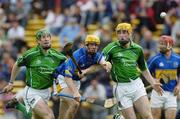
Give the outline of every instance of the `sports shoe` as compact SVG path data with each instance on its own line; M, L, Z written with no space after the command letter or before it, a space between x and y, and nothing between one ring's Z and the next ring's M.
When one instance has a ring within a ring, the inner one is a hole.
M7 103L5 107L7 108L5 109L15 108L18 103L17 99L15 98L12 99Z

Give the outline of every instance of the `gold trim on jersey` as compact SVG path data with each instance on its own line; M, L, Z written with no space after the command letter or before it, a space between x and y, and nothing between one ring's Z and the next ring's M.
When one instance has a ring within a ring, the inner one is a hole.
M169 70L165 69L158 69L155 71L156 77L155 75L156 79L163 79L165 83L168 83L170 79L171 80L176 80L177 78L177 70L175 69L167 69Z

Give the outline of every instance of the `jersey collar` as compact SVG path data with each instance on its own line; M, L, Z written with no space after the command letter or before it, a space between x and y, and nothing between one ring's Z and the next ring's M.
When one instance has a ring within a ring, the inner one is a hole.
M134 43L131 39L130 42L130 47L128 48L130 48L134 47ZM121 44L120 45L119 41L116 41L116 44L122 48L123 48Z
M46 55L50 54L51 49L50 51L51 48L47 50L49 51L46 53L45 53L40 45L37 45L38 50L39 48L40 53L44 54L42 55Z
M171 53L169 57L168 58L165 56L166 55L160 52L159 53L159 54L167 59L171 59L171 58L174 53L172 49L171 52Z

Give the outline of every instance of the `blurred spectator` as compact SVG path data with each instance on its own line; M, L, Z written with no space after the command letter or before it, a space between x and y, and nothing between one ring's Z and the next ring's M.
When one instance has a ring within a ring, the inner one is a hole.
M172 28L172 34L171 35L175 41L175 46L180 47L180 16L179 16Z
M81 15L80 8L75 4L76 5L71 5L70 10L69 8L70 12L70 16L74 17L76 20L78 24L80 24L82 19L81 20Z
M105 24L103 25L102 26L102 27L96 31L95 30L94 35L98 36L100 38L101 42L100 46L99 47L99 51L100 51L108 44L112 41L112 30L109 24Z
M76 0L61 0L61 6L64 10L64 8L68 8L72 5L76 3Z
M100 20L102 21L100 22L104 22L102 23L104 24L111 21L114 13L113 14L113 10L116 14L117 13L116 10L116 3L115 6L114 10L113 8L113 4L111 4L115 1L113 0L104 0L104 8L105 6L104 13L104 18Z
M4 68L2 63L0 63L0 91L6 86L8 82L6 81L8 81L8 77L7 76L8 72L7 71L2 68Z
M2 62L1 67L2 65L2 70L4 73L5 78L6 76L6 81L9 82L10 78L11 71L13 66L15 62L15 61L9 52L4 52L2 56L1 64Z
M148 1L149 2L150 1L145 0L141 0L139 4L140 4L138 8L137 6L136 13L137 17L140 21L139 27L142 28L140 27L145 26L152 31L155 31L156 30L155 26L154 13L154 12L150 5L149 7Z
M119 2L117 5L117 12L116 16L113 17L116 17L116 23L125 22L123 21L128 21L129 19L128 14L127 16L128 12L126 12L126 7L127 7L125 3L126 2L120 1Z
M140 44L143 48L145 57L145 59L149 59L149 56L150 58L153 54L154 56L157 51L157 44L155 40L153 39L152 32L148 30L143 32L143 36L141 40L140 39Z
M4 28L5 27L5 23L7 18L5 14L3 9L1 7L0 10L0 28Z
M37 17L42 15L43 8L43 4L44 5L42 0L34 0L32 1L32 5L33 15L32 13L33 17Z
M27 23L28 18L29 16L28 17L30 9L31 8L27 7L28 3L28 0L25 5L24 0L17 0L15 7L15 9L11 11L13 11L18 15L16 17L19 21L20 25L25 27Z
M7 14L7 18L5 23L4 26L5 30L7 30L12 27L12 23L15 19L16 21L16 14L13 12L8 12Z
M170 6L168 7L170 7L165 17L163 18L165 19L164 28L162 32L162 34L169 35L171 35L171 31L174 24L176 22L177 16L178 11L176 3L174 4L170 4Z
M81 29L79 33L75 39L74 38L72 49L74 51L80 48L84 47L85 43L84 45L84 40L87 34L85 28L83 27L81 27Z
M15 47L16 48L18 53L21 52L22 48L26 48L27 50L27 42L26 42L22 39L15 39L15 41L13 43L13 47Z
M8 30L7 35L10 40L14 41L16 39L24 39L25 32L23 27L19 25L19 21L18 20L14 20L13 22L12 20L12 27Z
M67 23L62 29L60 33L60 42L61 46L64 46L67 42L71 42L76 38L80 31L80 27L78 23L77 25L77 22L75 18L72 17L68 19Z
M91 80L90 86L87 87L84 93L84 97L93 97L104 100L105 98L106 100L106 91L104 86L98 83L98 76L95 76L94 79ZM91 109L92 115L92 119L105 119L107 115L107 112L104 107L101 107L96 105L92 105Z
M11 56L15 59L16 59L18 51L17 52L17 48L13 47L12 42L10 41L5 42L3 45L2 43L2 47L0 49L3 51L1 52L6 52L10 53ZM0 58L1 56L1 55L4 53L0 54Z
M152 7L154 11L154 17L157 24L161 24L164 23L164 19L160 17L160 13L163 12L167 12L168 8L167 10L168 6L166 2L166 0L155 0L153 3Z
M5 43L7 40L7 38L3 29L0 28L0 48L1 46L1 45Z
M47 16L45 20L46 26L50 31L53 35L58 35L60 32L63 26L65 21L64 22L65 18L64 16L61 12L61 9L58 7L56 7L55 10L49 10Z
M103 23L105 19L104 18L105 12L104 14L105 8L104 0L94 0L94 2L96 9L94 18L93 23L97 23L97 22L101 24L103 24Z
M96 75L100 76L99 77L99 83L103 85L105 87L106 91L106 97L108 98L112 98L113 96L113 90L112 92L113 88L113 85L111 85L112 81L110 77L110 74L105 71L105 70L101 68L101 70L100 68Z
M93 23L95 18L95 13L97 10L97 8L93 0L79 0L77 3L77 4L80 8L82 17L83 19L82 23L85 27L86 26Z

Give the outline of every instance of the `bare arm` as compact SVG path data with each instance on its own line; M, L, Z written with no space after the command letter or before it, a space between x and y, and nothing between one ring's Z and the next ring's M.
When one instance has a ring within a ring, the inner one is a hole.
M82 96L80 95L78 90L73 82L73 80L71 78L67 77L65 77L65 80L68 86L73 93L74 95L72 96L79 98Z
M108 61L107 62L103 56L100 62L100 64L107 72L111 72L110 71L112 67L111 63Z
M13 66L11 73L11 76L9 84L3 89L4 92L8 92L12 90L13 88L13 83L16 77L20 70L20 67L17 66L17 61Z
M99 70L100 69L99 65L93 65L88 68L84 70L82 70L82 74L78 74L80 78L82 78L87 74L95 72ZM112 67L111 63L107 61L106 62L104 57L103 56L99 63L107 72L111 72L110 71Z
M20 70L20 68L17 64L17 62L16 62L13 67L11 73L11 75L10 82L14 82L14 81Z
M152 86L156 83L154 79L151 75L148 69L146 69L146 70L142 72L142 74L146 79Z
M156 82L152 76L151 75L148 69L147 69L143 71L142 74L151 85L158 94L161 95L163 94L163 89L161 88L161 84Z
M93 65L88 68L84 70L82 70L83 76L97 71L101 68L100 67L99 65Z
M173 92L176 97L179 93L180 91L180 78L178 78L178 82L176 86L177 87L175 87Z

